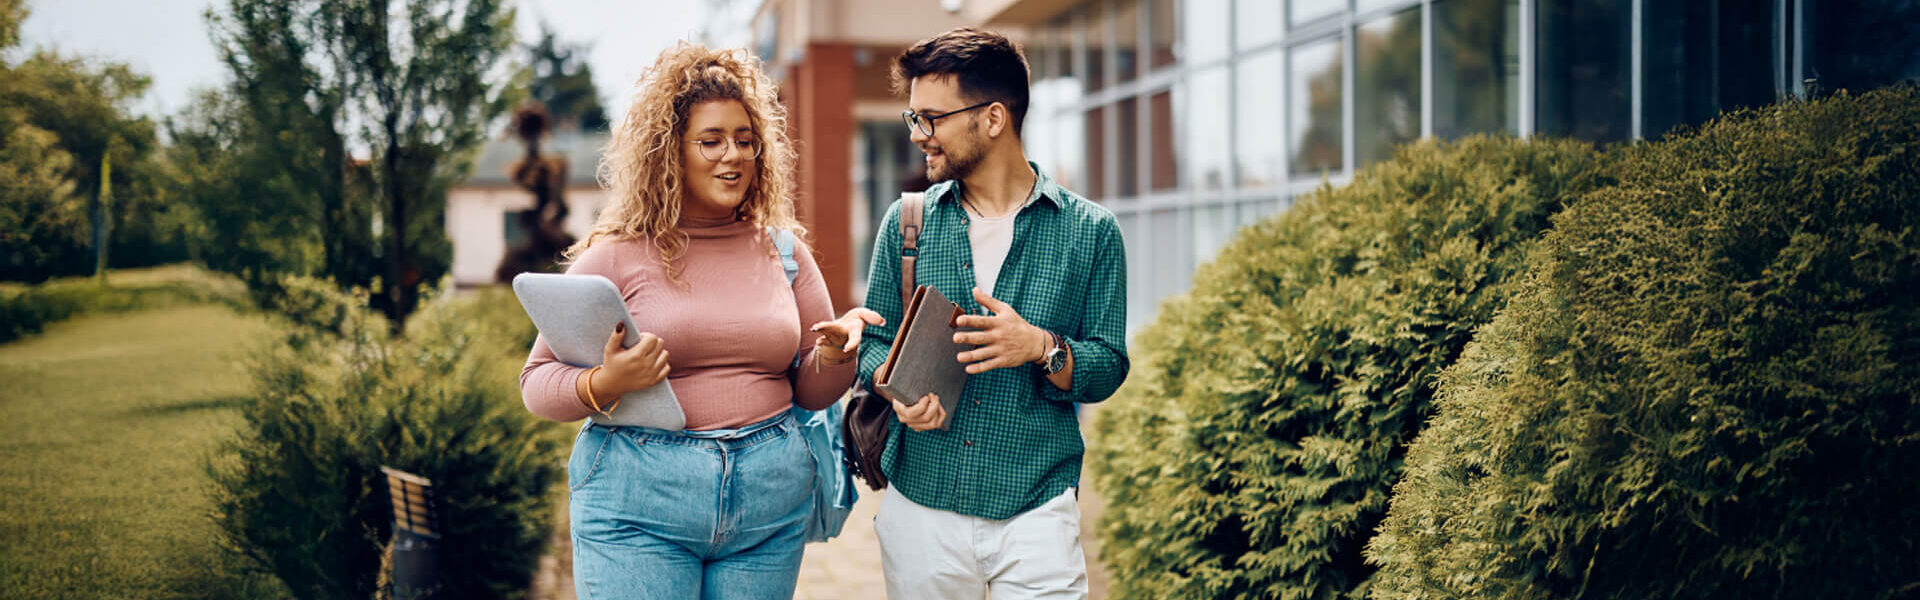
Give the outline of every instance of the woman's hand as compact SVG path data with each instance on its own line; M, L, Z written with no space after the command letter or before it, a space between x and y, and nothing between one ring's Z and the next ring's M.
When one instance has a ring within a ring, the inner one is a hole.
M849 310L839 319L817 323L812 326L810 330L821 334L815 345L816 352L824 362L839 364L851 359L857 351L865 327L869 325L884 325L886 320L877 313L869 309L856 307Z
M665 380L670 370L668 362L669 356L661 339L650 333L640 332L638 342L630 348L621 348L625 332L623 324L617 324L603 351L603 365L589 383L594 396L604 406L625 393L649 388Z

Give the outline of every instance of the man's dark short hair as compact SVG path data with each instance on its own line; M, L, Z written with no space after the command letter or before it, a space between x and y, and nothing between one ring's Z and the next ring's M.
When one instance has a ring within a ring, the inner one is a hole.
M916 43L896 57L892 69L892 81L895 93L905 95L914 79L926 76L956 75L961 95L971 103L1001 102L1010 112L1016 137L1020 135L1029 103L1029 67L1023 53L1008 39L1000 34L970 27L961 27Z

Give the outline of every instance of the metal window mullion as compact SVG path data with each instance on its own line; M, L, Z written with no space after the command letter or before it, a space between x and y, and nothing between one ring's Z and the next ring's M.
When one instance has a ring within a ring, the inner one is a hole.
M1789 83L1796 97L1803 99L1807 98L1808 94L1806 83L1807 72L1803 61L1806 53L1804 35L1807 28L1805 20L1804 0L1792 0L1793 19L1790 25L1792 29L1792 50L1791 65L1792 69Z
M1152 7L1149 0L1126 0L1134 2L1137 15L1134 52L1136 57L1134 81L1141 85L1136 90L1136 104L1135 125L1140 132L1135 147L1135 163L1136 194L1142 196L1150 193L1152 184L1151 159L1154 153L1152 144L1156 143L1150 123L1152 110L1147 75L1150 70L1152 41L1151 34Z
M1282 112L1280 130L1281 154L1277 180L1285 185L1292 181L1291 163L1293 156L1293 105L1294 99L1292 89L1294 82L1292 76L1293 51L1298 46L1290 44L1280 50L1280 79L1281 95L1280 108Z
M1536 49L1539 44L1537 37L1537 0L1520 0L1520 50L1520 77L1518 95L1518 136L1524 138L1531 137L1535 129L1535 105L1537 94Z
M1420 137L1433 137L1434 103L1434 43L1434 20L1432 0L1424 0L1420 3L1421 17L1421 103L1419 108L1421 121Z
M1644 8L1645 0L1633 0L1631 4L1630 58L1630 135L1632 140L1640 140L1644 138L1643 130L1644 56Z
M1342 33L1341 46L1343 55L1341 59L1342 69L1342 172L1350 175L1357 170L1355 159L1356 155L1355 98L1357 54L1355 24L1349 21Z
M1773 71L1776 93L1776 100L1784 100L1789 96L1788 77L1787 73L1790 63L1788 59L1789 37L1787 0L1775 0L1775 23L1773 39Z
M1367 10L1363 13L1358 7L1358 1L1353 3L1352 14L1354 22L1359 23L1371 22L1379 18L1394 14L1409 8L1426 5L1425 0L1415 0L1391 4Z

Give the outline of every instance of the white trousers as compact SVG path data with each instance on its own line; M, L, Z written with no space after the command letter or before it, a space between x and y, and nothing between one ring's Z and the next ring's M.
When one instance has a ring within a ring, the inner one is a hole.
M890 488L885 493L875 519L875 529L880 545L888 598L895 600L947 599L958 600L1085 599L1088 595L1086 565L1080 542L1080 518L1075 490L1071 490L1027 512L999 522L921 506Z

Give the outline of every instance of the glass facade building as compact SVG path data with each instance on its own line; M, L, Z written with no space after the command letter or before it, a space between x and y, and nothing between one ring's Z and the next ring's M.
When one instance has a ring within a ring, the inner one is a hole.
M1571 137L1602 143L1659 138L1677 127L1697 125L1723 112L1844 88L1857 91L1920 78L1920 2L1908 0L1168 0L1089 0L1025 25L1033 72L1032 103L1025 129L1028 153L1063 183L1115 211L1127 240L1132 327L1151 318L1160 301L1187 288L1196 267L1208 261L1239 227L1288 207L1295 198L1324 184L1341 185L1359 168L1390 157L1395 145L1423 137L1455 138L1478 133Z

